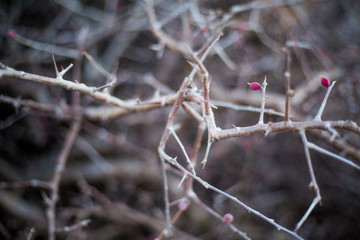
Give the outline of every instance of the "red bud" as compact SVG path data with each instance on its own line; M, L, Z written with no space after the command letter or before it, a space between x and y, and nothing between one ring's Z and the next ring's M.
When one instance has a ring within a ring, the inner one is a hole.
M321 77L321 84L325 87L329 87L330 86L330 82L329 79L325 78L326 77Z
M223 216L223 220L227 223L231 223L232 222L234 218L232 214L228 213Z
M207 27L203 27L205 28L200 29L200 34L204 34L210 31L209 30Z
M255 82L250 82L252 83L248 83L248 84L252 90L257 90L261 88L261 85L259 83Z
M237 25L237 27L238 31L242 32L246 31L248 27L246 23L242 22L239 22Z
M12 39L14 39L16 36L16 31L12 29L9 29L7 33L8 37Z

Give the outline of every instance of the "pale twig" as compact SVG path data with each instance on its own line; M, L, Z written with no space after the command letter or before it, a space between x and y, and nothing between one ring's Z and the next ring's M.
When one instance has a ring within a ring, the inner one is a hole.
M161 160L162 168L162 173L164 181L164 191L165 211L167 226L166 233L171 235L171 226L172 226L170 218L170 212L168 190L168 185L167 181L165 160L172 164L177 163L175 158L173 158L166 154L164 150L170 134L170 130L173 126L173 122L175 117L175 115L181 105L186 91L191 85L193 78L197 71L194 66L189 75L184 80L178 92L176 100L169 115L168 120L160 141L158 148L158 152ZM202 63L205 59L208 54L215 43L221 35L220 33L219 35L204 53L199 60L196 56L194 57L197 64L205 77L205 82L204 84L208 85L207 82L208 75L206 70ZM148 11L154 11L151 9ZM209 102L208 107L210 108Z
M67 160L69 154L72 146L80 130L81 126L81 120L75 120L72 124L71 128L69 131L59 156L56 162L56 164L53 178L51 182L51 193L50 198L46 197L44 198L48 205L48 209L46 214L48 221L48 235L49 233L48 240L54 240L55 238L56 224L55 219L55 210L57 201L59 197L58 193L60 182Z
M104 141L113 145L119 148L123 151L128 152L135 155L140 154L147 157L145 158L147 159L157 159L157 158L156 154L151 151L147 149L134 144L127 141L125 137L121 135L117 135L107 130L108 129L98 127L86 121L84 121L83 128L83 130L98 138L102 141Z
M310 133L320 139L335 147L340 151L346 154L347 155L354 157L356 159L360 159L360 149L359 149L352 145L346 142L344 139L340 138L332 139L332 135L329 133L325 131L311 131Z
M0 95L0 102L11 104L16 108L21 107L28 107L32 109L38 110L42 112L53 114L56 117L61 119L66 118L72 118L77 115L73 113L76 112L74 111L76 110L69 106L63 106L61 107L53 105L41 103L32 100L28 100L16 98Z
M73 224L69 226L61 227L63 228L58 228L56 229L56 233L67 232L73 231L80 228L87 226L91 221L91 219L87 219L83 220L77 223Z
M113 167L112 164L107 161L87 140L79 136L78 136L76 140L75 145L86 154L91 161L102 171L109 174L113 171Z
M208 140L207 145L206 151L203 159L201 162L201 163L203 167L203 169L204 169L207 163L210 150L211 146L213 142L210 140Z
M191 106L191 105L185 102L184 103L183 101L182 106L186 113L187 113L191 116L200 124L204 122L204 120L202 116L192 107Z
M132 100L124 102L129 104L129 108L121 108L115 106L88 107L84 107L84 113L87 118L93 120L109 120L127 115L133 113L150 111L155 109L162 108L173 105L176 100L178 94L174 93L163 96L156 96L150 99L135 104ZM104 94L106 93L98 92L97 93ZM107 95L110 96L112 95Z
M186 209L181 209L179 208L172 218L171 220L171 224L175 224L177 220L178 220L185 210ZM163 238L168 236L168 234L167 229L165 229L154 239L157 240L162 240Z
M62 47L57 46L50 44L38 42L21 36L22 35L16 34L13 39L22 44L37 50L55 54L61 56L67 57L75 59L80 55L80 51L73 49Z
M243 12L252 10L256 9L260 10L261 9L265 9L270 8L275 6L277 7L285 5L294 5L302 3L305 0L276 0L274 1L268 2L258 1L254 1L249 3L236 5L233 5L228 12L223 16L221 21L219 25L221 25L219 26L225 25L229 22L237 15Z
M173 127L173 123L175 115L181 104L185 91L188 87L190 83L190 80L186 77L182 84L179 91L174 105L169 115L166 127L163 132L158 148L158 152L161 160L162 172L164 184L164 190L165 212L167 226L167 229L164 230L166 234L171 235L172 233L171 228L172 226L171 221L169 201L168 190L168 185L166 171L166 167L165 160L170 161L168 162L176 161L176 159L170 157L164 152L165 146L170 134L170 128Z
M135 101L130 102L128 101L124 101L120 99L105 93L94 91L97 89L94 87L90 87L82 83L78 83L58 78L52 78L39 75L16 70L6 66L2 65L3 69L0 69L0 77L14 77L20 79L27 80L53 86L61 87L68 90L72 90L77 91L84 94L105 102L110 103L116 106L130 110L134 108L136 104Z
M181 171L185 173L185 172L195 180L205 187L207 189L209 189L222 195L226 198L231 200L233 201L245 209L250 213L252 213L257 216L269 223L275 227L280 231L283 231L289 234L298 239L303 239L302 237L297 234L297 233L286 228L275 222L274 219L269 218L262 214L256 210L250 207L246 204L241 201L237 198L213 186L199 177L194 175L190 172L186 170L183 166L176 162L168 162L173 165Z
M265 109L266 95L266 88L267 86L266 75L262 84L262 93L261 108L259 120L258 124L264 124L264 113Z
M62 77L66 74L66 72L72 68L73 66L72 62L67 68L63 69L59 72L58 69L55 59L55 57L53 53L52 54L52 58L56 74L56 78L63 79Z
M34 235L35 231L35 229L36 228L32 227L29 232L28 237L27 235L27 240L31 240L33 235Z
M182 178L179 183L177 187L179 189L187 178L187 174L185 173L184 173Z
M286 99L285 104L285 121L288 122L290 121L290 106L291 108L290 100L291 96L292 98L293 93L291 89L291 56L290 49L287 47L285 47L284 50L286 57L286 70L284 74L285 78Z
M311 182L309 186L311 190L311 188L313 188L316 195L311 204L299 222L298 222L294 231L297 231L301 227L315 207L321 200L320 190L317 183L312 165L311 159L309 151L307 138L304 130L300 130L299 133L301 137L304 146L305 154L309 171L311 179Z
M334 158L338 160L355 168L359 170L360 170L360 166L359 166L355 164L351 161L345 158L335 154L314 144L310 142L307 142L307 145L308 147L313 149L324 154Z
M84 50L83 52L82 50L82 54L92 65L100 74L107 78L108 81L111 81L107 84L111 84L110 86L116 83L117 79L117 77L113 74L108 71L102 66L89 54Z
M194 175L196 175L196 173L193 165L186 151L186 150L181 141L177 135L175 131L173 126L170 126L169 129L170 132L173 136L180 147L185 157L189 167L190 167L191 170Z
M164 195L165 211L166 225L166 229L160 234L170 235L171 237L172 232L172 228L170 210L169 196L168 181L166 171L166 165L165 160L161 155L159 152L161 163L161 169L163 181L164 191Z
M193 150L191 158L192 162L194 166L195 167L197 163L197 159L199 151L201 146L201 142L205 133L206 128L206 124L203 120L202 122L199 122L197 134L193 145ZM193 185L193 178L189 178L188 184L187 187L187 191L192 191Z
M192 57L191 53L188 49L183 43L176 41L167 35L161 28L162 27L158 21L157 21L155 13L153 0L146 0L147 5L146 8L150 25L152 31L155 36L159 39L161 44L165 45L173 51L174 51L184 56L185 59L191 59Z
M279 122L263 124L259 125L259 124L251 126L245 127L239 127L230 129L218 130L214 131L214 137L218 140L222 140L235 137L247 136L251 136L268 133L282 132L299 131L303 129L305 130L310 129L318 129L327 130L327 125L331 126L332 128L343 129L360 135L360 128L355 122L351 121L342 121L314 121L292 122Z
M109 24L109 23L113 18L110 14L104 11L98 10L98 9L94 7L90 7L81 3L81 1L64 0L66 1L55 0L55 2L63 7L68 10L80 16L91 19L102 24Z
M253 7L252 12L251 10L250 17L248 22L248 26L249 30L253 30L256 34L257 36L263 44L273 51L277 53L281 53L281 45L275 40L268 35L264 30L261 24L260 25L261 10L262 9L258 8ZM254 0L251 4L255 5L258 3Z
M319 121L321 121L321 117L323 112L328 99L330 93L336 82L337 81L333 81L331 85L328 88L325 96L319 109L317 114L314 119L314 120Z
M200 11L197 2L193 2L192 6L190 7L190 11L192 16L196 23L199 27L201 29L207 28L208 27L204 24L208 21L207 20ZM214 51L220 58L225 64L228 68L232 70L236 70L236 64L227 54L221 46L217 45L213 47ZM208 39L210 38L210 34L205 32L204 36ZM199 52L203 51L200 48Z
M197 204L210 214L224 223L233 231L238 234L238 235L244 239L249 240L251 240L252 239L248 237L246 233L243 232L233 225L234 224L224 222L224 218L223 217L200 200L194 192L191 193L187 195Z
M8 182L0 182L0 188L23 188L30 187L47 189L51 189L52 187L50 183L48 182L36 179L31 179L33 180L26 181Z
M238 111L242 111L257 112L261 113L261 108L249 106L245 106L236 104L230 102L214 100L211 100L211 104L215 105L217 107L227 108L232 109ZM268 114L280 116L285 116L284 113L282 113L272 109L266 109L266 107L263 111Z

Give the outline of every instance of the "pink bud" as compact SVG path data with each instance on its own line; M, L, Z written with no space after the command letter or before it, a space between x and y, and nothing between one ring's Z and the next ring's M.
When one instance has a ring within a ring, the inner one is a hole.
M329 79L325 78L326 77L321 77L321 84L325 87L329 87L330 86L330 82Z
M228 213L223 216L223 220L227 223L231 223L232 222L234 218L232 214Z
M14 39L16 36L16 31L12 29L8 30L7 34L9 38Z
M188 203L186 201L182 201L178 203L178 208L181 210L186 210L188 206Z
M242 32L246 31L248 27L246 23L242 22L239 22L237 25L237 27L238 31Z
M61 64L60 67L61 71L65 70L64 69L64 68Z
M204 34L209 32L209 29L206 27L200 29L200 34Z
M261 88L261 85L259 83L255 82L250 82L252 83L248 83L248 84L252 90L257 90Z

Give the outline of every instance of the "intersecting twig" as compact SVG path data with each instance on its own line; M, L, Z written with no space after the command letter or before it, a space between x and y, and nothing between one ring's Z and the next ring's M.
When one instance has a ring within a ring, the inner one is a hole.
M275 227L280 231L283 231L289 234L298 239L303 239L302 237L297 234L297 233L286 228L275 222L275 220L268 217L264 215L258 211L250 207L246 204L241 201L237 198L219 189L205 181L199 177L194 175L190 172L186 170L183 166L176 162L172 162L170 163L181 171L185 173L185 172L190 176L196 181L202 185L207 189L209 189L217 193L222 195L226 198L231 200L251 213L259 217L269 223Z
M188 194L193 201L208 212L210 214L221 221L224 222L224 220L222 216L202 202L195 193L191 193L193 194ZM236 233L242 238L246 240L250 240L252 239L248 237L247 234L243 232L236 227L232 224L230 223L226 223L229 228Z
M261 108L259 120L258 124L264 124L264 113L265 109L266 95L266 89L267 85L266 76L265 76L262 86L262 93Z
M169 130L170 132L173 136L180 147L184 155L191 170L194 175L196 175L196 173L193 165L192 162L189 157L185 149L185 148L181 142L181 141L177 135L175 131L173 126L170 126Z
M357 165L351 161L345 158L333 153L310 142L307 142L307 147L315 150L319 152L334 158L340 161L357 169L360 170L360 166Z
M135 102L126 102L120 99L105 93L95 91L96 87L90 87L82 83L78 83L67 80L60 78L52 78L39 75L35 74L27 73L23 71L19 71L3 65L3 69L0 69L0 77L14 77L19 79L28 80L45 84L55 86L61 87L68 90L74 90L92 97L99 100L110 103L114 105L128 110L132 110L135 106ZM58 72L59 74L62 72Z
M43 51L61 56L67 57L75 59L80 55L80 51L78 50L67 48L45 43L38 42L31 39L26 38L16 33L15 34L13 38L13 39L20 43L24 45L40 51Z
M60 182L67 160L69 154L72 146L80 130L81 126L81 120L75 120L72 125L65 140L64 144L62 148L59 156L56 162L55 170L53 178L51 182L51 193L49 199L45 198L45 200L48 205L48 209L46 214L48 221L48 228L49 240L54 240L55 238L56 225L55 216L55 208L59 197L58 193Z
M291 56L290 49L287 47L285 47L284 50L286 57L286 70L284 74L285 76L285 86L286 92L285 111L285 121L288 122L290 121L290 109L291 105L290 103L290 99L293 94L293 92L291 89Z
M311 179L311 182L309 186L311 190L311 188L313 188L316 195L308 209L303 216L299 222L298 222L294 231L297 231L302 225L306 220L315 207L321 200L320 190L317 183L312 165L311 159L308 146L308 142L304 130L300 130L299 133L301 137L304 146L307 163Z
M88 53L84 50L83 52L82 50L82 55L87 59L98 72L105 77L106 77L109 82L106 87L112 86L113 85L117 82L117 78L116 75L113 74L108 71L102 66ZM99 90L100 90L99 88L104 88L102 87L98 87L98 91Z
M323 112L328 99L330 93L336 82L337 81L333 81L331 85L328 88L325 96L319 109L317 114L314 119L314 120L319 121L321 121L321 117Z

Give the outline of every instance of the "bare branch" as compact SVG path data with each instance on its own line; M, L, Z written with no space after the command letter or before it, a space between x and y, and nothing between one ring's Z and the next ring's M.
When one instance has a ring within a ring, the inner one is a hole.
M310 183L309 187L314 189L316 195L308 209L304 215L301 219L297 224L295 230L296 231L299 229L306 220L315 207L321 200L320 190L317 183L312 165L311 160L311 159L308 147L308 142L304 130L299 131L304 146L307 163L311 179L311 183Z
M82 83L77 83L67 80L56 78L52 78L34 74L23 72L25 71L19 71L6 66L5 65L5 69L0 69L0 77L14 77L19 79L32 81L41 83L53 86L61 87L68 90L74 90L79 92L90 96L94 98L114 105L126 109L131 110L136 106L136 101L130 102L126 102L108 94L100 92L96 92L94 87L89 87Z
M333 81L331 85L328 88L325 96L319 109L317 114L314 119L314 120L319 121L321 121L321 117L328 99L330 93L336 82L337 81Z

